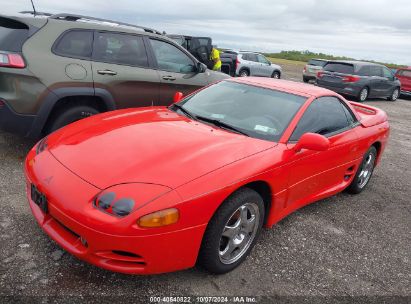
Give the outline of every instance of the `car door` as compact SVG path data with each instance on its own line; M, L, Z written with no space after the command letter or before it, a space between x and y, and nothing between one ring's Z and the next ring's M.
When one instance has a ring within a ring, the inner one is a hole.
M392 72L392 71L385 67L382 67L383 71L383 78L381 82L381 89L384 96L390 96L392 93L396 85L395 84L395 78L393 73Z
M360 156L358 150L358 138L354 129L358 125L353 114L337 97L322 97L313 101L302 116L290 138L287 145L290 150L288 190L288 201L287 205L300 204L310 198L315 197L349 183L354 176L356 169L356 164ZM329 150L318 152L319 151L303 150L297 153L290 151L295 145L303 134L309 132L314 133L318 133L327 137L330 142Z
M151 52L160 76L160 80L161 84L160 89L160 97L158 105L171 105L175 92L181 92L185 95L207 85L208 81L207 72L198 72L197 63L194 59L181 49L167 41L155 38L150 38L149 43L151 47Z
M260 68L259 66L260 71L260 75L266 77L271 77L273 72L273 70L271 66L271 64L263 55L259 54L258 53L257 57L260 64Z
M118 108L123 108L149 106L158 103L160 95L160 81L158 72L150 66L146 46L144 42L143 36L131 34L101 31L95 33L93 52L93 75L95 90L104 90L109 92L112 96Z
M370 73L370 79L369 84L370 90L369 97L377 97L385 96L385 90L386 90L384 82L386 82L386 80L383 76L383 71L382 67L375 65L371 65L370 67L369 65Z
M250 76L260 76L260 63L258 62L258 58L256 54L252 53L248 53L247 56L247 61L246 66L249 67L250 71Z

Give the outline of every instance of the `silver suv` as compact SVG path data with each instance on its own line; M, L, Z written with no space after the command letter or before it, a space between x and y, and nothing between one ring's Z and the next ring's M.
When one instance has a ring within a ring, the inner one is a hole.
M244 77L249 76L257 76L277 78L277 79L281 78L282 68L278 65L272 63L263 55L258 53L252 52L240 51L237 56L236 65L236 76Z

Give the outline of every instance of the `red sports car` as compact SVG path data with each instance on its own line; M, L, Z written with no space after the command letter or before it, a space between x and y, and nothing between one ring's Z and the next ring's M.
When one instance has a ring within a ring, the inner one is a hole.
M334 92L306 84L262 78L241 78L223 81L196 92L168 107L153 107L121 110L94 116L62 128L39 142L28 154L25 165L28 199L34 216L44 231L63 248L80 259L109 270L133 274L150 274L174 271L191 267L198 263L212 273L225 273L237 267L249 254L263 227L270 227L295 210L315 201L331 196L345 189L352 193L359 193L365 188L384 149L389 135L389 127L386 114L377 108L349 102Z

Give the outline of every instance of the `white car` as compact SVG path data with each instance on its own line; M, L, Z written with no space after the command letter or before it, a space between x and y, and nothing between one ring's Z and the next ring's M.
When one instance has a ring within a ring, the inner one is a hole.
M241 51L237 53L236 68L236 76L244 77L249 76L255 76L270 77L278 79L281 78L282 68L278 65L272 63L263 55L259 53L253 52Z

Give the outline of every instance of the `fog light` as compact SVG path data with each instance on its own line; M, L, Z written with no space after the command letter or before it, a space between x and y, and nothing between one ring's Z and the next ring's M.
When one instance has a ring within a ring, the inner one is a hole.
M179 219L179 213L178 209L172 208L171 209L167 209L159 211L143 216L139 219L138 218L137 224L141 227L145 228L149 228L160 227L170 225L176 223Z

